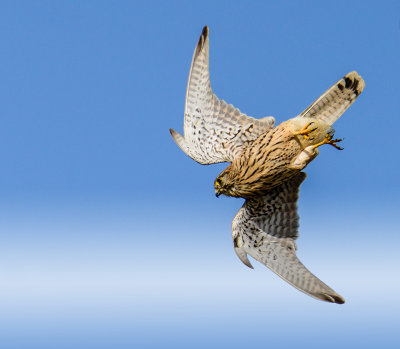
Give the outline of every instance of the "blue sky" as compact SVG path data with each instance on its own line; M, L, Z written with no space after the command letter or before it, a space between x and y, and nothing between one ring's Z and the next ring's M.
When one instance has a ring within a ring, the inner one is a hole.
M399 283L399 173L398 132L400 128L399 68L400 56L400 3L396 1L338 1L331 3L312 1L249 2L241 1L113 1L3 1L0 6L0 289L0 341L5 348L158 348L272 346L277 347L337 348L356 344L369 349L398 343ZM185 90L192 54L204 24L210 27L210 64L212 86L216 94L249 115L259 117L273 115L279 123L301 112L332 84L354 69L366 80L366 90L335 125L336 136L344 139L342 153L328 146L307 168L308 178L301 187L299 255L304 264L347 299L344 306L321 303L295 290L257 262L253 271L242 265L232 250L230 224L243 200L214 197L212 182L225 165L200 166L185 155L172 141L168 128L182 131Z

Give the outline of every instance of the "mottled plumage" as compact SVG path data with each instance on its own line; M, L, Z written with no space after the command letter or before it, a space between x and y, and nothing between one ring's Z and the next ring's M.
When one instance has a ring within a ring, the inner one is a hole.
M295 241L298 235L298 226L297 203L299 186L305 178L305 173L301 172L318 154L318 147L326 143L340 149L336 144L340 139L332 139L334 132L332 125L354 101L362 91L365 85L363 79L355 72L349 73L330 88L301 114L280 124L274 128L274 117L255 119L244 114L234 107L219 99L212 92L209 74L209 51L208 28L205 27L195 50L189 75L186 97L184 123L184 136L171 129L171 134L180 148L193 159L202 164L225 162L232 162L215 180L214 185L217 197L222 194L247 199L232 222L232 234L235 251L244 264L251 267L247 254L261 262L298 289L315 298L336 303L344 303L344 299L307 270L297 258Z

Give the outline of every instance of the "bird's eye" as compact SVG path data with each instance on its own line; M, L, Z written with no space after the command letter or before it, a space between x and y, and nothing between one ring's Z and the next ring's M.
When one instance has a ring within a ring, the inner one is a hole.
M217 178L215 182L216 185L219 186L220 186L222 182L220 178Z

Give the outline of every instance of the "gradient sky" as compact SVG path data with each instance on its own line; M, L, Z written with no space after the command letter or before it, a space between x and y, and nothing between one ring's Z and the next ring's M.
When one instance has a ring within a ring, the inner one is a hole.
M0 341L2 348L193 348L248 347L301 348L390 347L398 343L400 300L399 158L400 102L398 86L400 75L400 1L278 1L213 1L2 1L0 7ZM336 136L344 139L342 152L326 146L307 169L308 176L301 188L299 207L301 222L298 255L307 267L346 299L346 305L323 304L297 291L256 261L252 271L240 263L232 248L230 225L243 200L214 197L212 182L225 165L201 166L186 156L174 143L167 129L182 131L185 91L192 54L204 24L210 27L210 71L214 93L249 115L259 117L273 115L279 123L299 113L346 73L356 69L367 83L363 94L335 125Z

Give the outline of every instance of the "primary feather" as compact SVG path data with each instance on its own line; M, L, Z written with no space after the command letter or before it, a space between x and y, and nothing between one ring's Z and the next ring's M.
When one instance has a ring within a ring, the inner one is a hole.
M248 143L272 128L275 121L273 117L266 117L262 119L256 119L241 113L238 109L215 96L212 91L209 74L209 48L208 27L204 27L193 56L187 87L184 120L184 138L175 130L170 129L171 134L178 146L193 159L201 164L209 164L232 161L242 149L246 147Z

